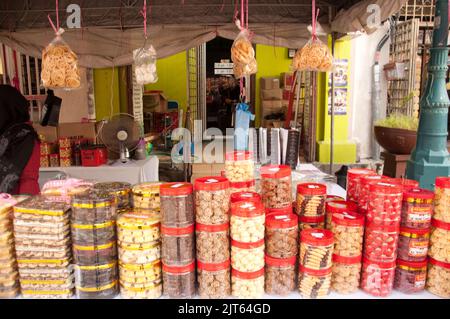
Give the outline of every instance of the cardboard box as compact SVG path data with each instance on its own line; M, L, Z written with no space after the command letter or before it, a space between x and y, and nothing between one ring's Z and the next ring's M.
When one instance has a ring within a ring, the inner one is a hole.
M89 139L95 140L96 138L97 133L96 128L97 123L93 122L91 123L61 123L58 128L58 137L60 138L65 137L82 136Z
M143 112L153 112L166 113L168 110L168 101L166 97L164 96L162 91L146 91L143 95Z
M263 77L260 79L261 89L265 90L278 89L280 88L280 82L279 78L273 77Z
M283 88L290 89L294 84L294 74L290 72L284 72L286 73L281 73L281 87Z
M263 120L263 127L266 128L279 128L283 127L284 123L283 121L275 120Z
M263 100L282 100L283 94L283 90L281 89L272 89L268 90L261 90L261 96Z
M45 142L49 142L50 143L56 142L58 139L58 129L55 127L48 126L44 127L38 124L33 124L34 129L37 131L38 135L42 135L44 139Z

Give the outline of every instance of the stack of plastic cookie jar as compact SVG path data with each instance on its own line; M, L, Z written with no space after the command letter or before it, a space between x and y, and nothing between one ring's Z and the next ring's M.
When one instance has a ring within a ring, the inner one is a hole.
M372 175L376 175L376 171L364 168L352 168L354 169L349 169L347 173L347 200L353 202L358 203L361 178L364 176Z
M123 182L105 182L99 183L94 184L93 189L97 192L104 194L108 194L114 197L116 201L117 213L121 213L132 207L131 206L131 201L130 197L131 189L131 184Z
M132 201L135 212L148 212L152 214L157 218L161 219L160 206L160 190L161 182L149 182L139 184L132 187Z
M297 184L297 186L296 214L299 215L299 228L300 232L306 229L325 228L325 204L327 195L327 188L325 184L309 183Z
M390 294L393 287L396 263L397 251L397 245L399 234L402 204L403 190L402 186L379 181L381 182L371 183L369 187L369 193L368 208L366 218L366 223L364 252L361 288L368 293L374 296L384 297Z
M429 257L428 270L426 289L430 292L441 297L450 298L450 177L436 177L435 188L434 213L431 225L431 230L430 245L428 253Z
M195 220L194 209L193 186L189 183L169 183L161 185L160 191L161 201L161 231L162 245L161 250L163 269L163 293L171 298L192 298L195 294L195 245L194 224Z
M119 292L117 260L116 233L116 205L115 200L110 194L99 194L94 192L89 194L74 196L72 200L72 211L71 226L73 253L75 266L75 285L77 297L81 299L107 299L112 298Z
M69 298L73 295L73 286L72 251L70 241L70 206L65 203L54 202L43 196L35 196L14 206L14 228L15 246L20 278L21 293L24 298L54 299Z
M14 246L13 229L13 206L18 202L8 194L0 194L0 299L13 298L17 296L19 292L19 286L17 265Z
M261 167L261 194L263 203L266 209L279 208L284 208L292 205L292 188L291 167L286 165L269 165Z
M253 153L246 151L233 151L235 152L230 152L225 155L225 176L229 181L231 183L241 183L248 182L250 186L255 180L255 169L253 157Z
M120 292L123 298L132 299L155 299L161 297L162 293L161 252L160 219L151 212L132 212L120 213L117 220L117 229L119 260Z
M370 190L369 191L370 185L371 183L383 181L387 181L391 178L389 178L385 176L378 175L374 175L370 174L372 175L365 175L361 176L358 180L358 189L357 204L358 210L361 214L366 215L367 213L367 208Z
M300 235L299 271L298 287L301 295L305 298L322 298L328 295L330 291L332 275L332 260L334 241L333 234L330 230L318 229L304 229Z
M355 213L358 211L358 207L354 202L348 201L336 200L332 200L334 201L327 201L325 210L326 212L325 226L326 230L331 228L332 216L335 213Z
M403 202L401 216L401 223L398 246L397 263L394 284L394 288L404 293L413 293L423 291L425 287L427 267L427 255L429 242L431 221L433 210L433 202L434 194L430 191L418 188L413 188L403 192Z

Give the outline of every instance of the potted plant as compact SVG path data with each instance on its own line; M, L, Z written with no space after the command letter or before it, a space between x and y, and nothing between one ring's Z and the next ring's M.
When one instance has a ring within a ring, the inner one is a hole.
M419 120L416 118L399 114L393 114L385 119L376 122L374 129L376 140L385 150L393 154L410 154L416 145Z

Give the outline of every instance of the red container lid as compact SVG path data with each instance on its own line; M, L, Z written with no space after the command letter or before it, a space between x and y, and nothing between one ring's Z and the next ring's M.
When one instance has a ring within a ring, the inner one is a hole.
M266 165L261 168L261 177L264 178L282 178L287 177L291 175L291 167L286 165Z
M231 263L229 258L227 261L220 263L203 263L199 261L197 261L197 269L199 270L212 271L210 272L225 270L229 269Z
M438 266L443 268L450 269L450 263L445 263L434 259L430 257L429 256L428 260L430 264Z
M193 185L190 183L184 183L178 182L180 183L170 183L162 184L160 187L160 195L163 196L177 196L188 195L193 193Z
M424 261L406 261L399 259L397 259L397 266L401 266L413 268L422 268L427 267L428 260L427 262L426 258Z
M274 214L279 215L289 215L293 213L293 207L292 205L288 205L290 206L279 208L266 208L266 216Z
M231 246L238 248L245 249L253 249L258 248L262 246L264 246L265 242L264 238L254 243L245 243L233 240L232 238L231 241Z
M422 229L417 229L405 227L401 227L400 229L400 233L408 233L418 235L425 235L430 233L430 229L426 228Z
M195 269L195 261L190 264L185 266L169 266L163 263L162 264L162 269L164 272L171 273L175 273L177 274L182 273L193 272Z
M236 161L251 160L253 159L253 155L252 152L246 151L236 151L232 152L226 153L226 157L225 155L226 161Z
M325 195L327 191L327 189L326 185L317 183L302 183L297 185L297 193L304 195Z
M368 264L369 265L372 264L377 266L382 269L390 269L395 267L396 265L396 261L388 262L382 262L370 260L370 259L364 256L363 259L363 263L366 268Z
M362 176L360 180L360 183L363 185L369 184L370 183L379 181L386 180L389 178L383 175L368 175L366 176Z
M232 274L232 276L242 279L246 280L250 280L258 278L264 276L264 268L263 268L258 271L254 272L241 272L237 270L232 268L231 272Z
M405 189L415 188L419 187L419 182L414 180L399 178L389 178L389 183L390 183L402 186L404 190Z
M326 203L326 211L332 213L352 212L356 212L358 208L357 204L353 202L347 201L331 201Z
M223 232L228 230L230 226L229 223L226 223L218 225L208 225L204 224L196 223L195 228L196 226L196 231L205 232L212 232L210 233L217 232Z
M404 192L403 199L405 201L419 199L430 200L434 199L434 193L431 191L425 189L419 188L411 188Z
M266 228L290 228L298 226L298 216L294 214L290 213L292 214L272 214L267 216L266 219Z
M347 226L352 227L352 226L356 227L360 226L364 226L365 219L364 216L356 213L350 213L345 212L341 213L333 213L332 216L332 222L336 223L338 225Z
M235 203L241 201L254 201L261 202L261 195L255 192L244 191L242 192L238 192L231 194L230 201L231 199L231 203Z
M319 277L328 275L332 273L332 268L316 270L307 268L302 265L300 265L299 268L300 272L303 273L313 276L319 276Z
M338 263L349 265L351 265L361 263L362 259L362 255L351 257L347 257L334 254L332 256L332 261Z
M355 168L348 170L348 174L347 172L348 177L355 177L365 175L374 175L378 174L373 170L364 168Z
M265 255L265 261L266 265L270 266L281 267L285 267L295 265L297 257L295 256L288 258L284 259L276 258L271 257L267 255Z
M261 202L251 201L248 202L242 201L238 202L236 202L231 204L231 215L243 217L253 217L260 216L265 214L264 209L264 208Z
M345 201L345 199L339 196L333 195L327 195L326 200L327 202L334 201Z
M161 233L165 235L170 235L175 236L191 234L194 232L194 224L191 225L186 227L178 228L161 226Z
M323 216L314 217L304 216L300 216L299 218L299 222L302 223L314 224L323 223L325 220L325 215L321 215Z
M209 177L197 178L195 181L194 186L195 190L214 191L224 190L229 188L229 183L228 179L220 176L211 176Z
M49 154L49 157L52 158L59 158L59 154Z
M369 230L374 231L392 233L398 233L399 231L399 225L394 224L392 225L380 225L374 224L368 221L366 224L366 234Z
M390 194L401 194L403 190L403 188L401 185L395 184L388 182L378 181L380 182L376 182L369 184L369 191L373 193Z
M437 228L446 230L450 230L450 223L446 223L439 220L433 218L431 222L431 224L432 226Z
M450 188L450 177L437 177L435 181L435 186L441 188Z
M334 237L332 232L328 230L322 229L306 229L301 232L301 241L299 242L316 246L328 246L333 244L334 242Z
M254 179L252 180L251 180L240 182L230 182L230 188L238 188L236 189L249 188L255 186L256 183ZM224 176L223 174L222 176Z

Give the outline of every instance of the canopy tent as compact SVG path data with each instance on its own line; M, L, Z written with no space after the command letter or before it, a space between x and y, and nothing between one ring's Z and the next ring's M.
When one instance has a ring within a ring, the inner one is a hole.
M82 11L82 29L67 29L64 38L78 55L82 66L94 68L132 64L132 51L143 45L142 18L139 13L143 0L98 0L94 1L74 0L60 0L60 15L62 19L66 17L66 6L73 3L79 4ZM161 58L175 54L213 39L218 36L230 39L234 39L239 31L232 21L235 13L235 0L152 0L149 34L150 39ZM311 22L311 0L249 0L249 25L254 34L253 43L296 48L304 45L310 36L306 26ZM7 0L0 3L0 42L30 56L40 56L42 49L54 38L54 31L50 28L47 18L48 13L54 16L54 1L44 0ZM317 0L316 4L320 11L319 21L325 30L344 34L349 32L364 31L369 32L373 31L367 25L367 19L370 14L366 11L369 4L379 4L382 21L398 11L407 0ZM330 22L329 16L335 12L335 18Z

